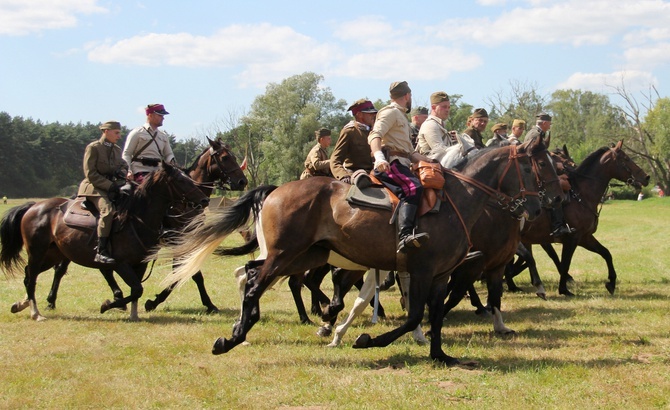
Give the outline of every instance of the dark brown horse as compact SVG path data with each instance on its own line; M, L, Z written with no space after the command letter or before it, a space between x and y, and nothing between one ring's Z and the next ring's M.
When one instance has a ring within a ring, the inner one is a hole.
M219 139L213 141L207 137L210 146L198 155L191 166L181 170L189 176L206 196L210 197L215 188L226 190L243 190L248 182L245 176L229 146L225 144ZM164 221L163 228L168 235L179 231L196 215L202 212L202 207L198 206L193 207L190 202L179 202L171 205ZM65 260L54 268L54 277L51 289L47 298L48 308L55 310L58 290L61 280L66 273L70 260ZM199 291L202 304L207 308L207 313L217 312L218 308L213 304L204 285L204 279L201 272L197 272L193 277ZM123 293L115 279L111 269L100 269L103 276L112 290L115 299L123 299ZM168 297L173 287L168 287L157 295L155 300L148 299L145 303L146 312L153 310Z
M573 171L567 168L571 187L570 200L564 203L564 213L567 224L576 231L555 240L549 235L550 217L545 216L526 226L522 233L522 242L530 249L532 244L540 244L551 256L552 250L551 243L555 242L562 243L562 254L559 262L557 255L553 251L553 260L560 274L559 294L569 296L574 294L568 290L567 283L571 278L569 270L575 250L579 246L598 254L605 260L608 268L608 281L604 284L611 295L615 292L617 276L610 251L594 237L598 224L601 202L611 179L616 179L637 188L648 185L650 177L622 150L623 140L611 147L603 147L592 153Z
M73 201L61 198L52 198L36 203L32 202L10 209L0 222L0 242L2 246L0 253L0 263L7 273L14 274L24 262L20 251L25 247L28 258L25 268L25 285L27 294L25 299L14 304L12 308L13 314L30 306L32 320L43 320L36 303L35 292L37 278L40 273L66 260L72 261L83 266L100 269L107 266L94 262L96 234L94 223L90 229L68 226L64 221L64 212ZM145 259L150 249L158 243L161 223L171 204L178 202L191 202L205 207L209 200L184 173L164 162L161 170L152 173L138 188L130 199L126 209L120 213L122 217L114 220L115 228L111 237L112 253L117 262L112 268L131 289L129 296L113 302L107 301L101 306L101 314L110 308L121 307L131 302L131 320L137 320L137 301L143 291L141 280L147 265Z
M167 280L184 280L192 275L222 239L248 220L251 209L262 206L256 199L268 191L272 191L265 199L256 224L262 259L254 261L256 267L247 270L248 278L241 319L235 326L231 340L219 338L213 346L213 354L225 353L244 341L248 332L260 317L259 299L271 283L278 277L294 275L327 263L351 269L374 267L396 271L399 267L411 274L409 315L406 322L397 329L375 338L365 335L360 336L354 347L361 348L386 346L418 325L423 317L424 307L428 303L433 337L430 344L431 359L451 365L459 362L442 351L440 333L449 272L464 259L469 248L469 232L491 196L497 197L503 205L521 208L533 218L541 212L535 168L543 181L557 178L542 140L535 139L522 145L485 150L467 160L455 171L446 170L445 189L451 200L437 212L421 217L418 229L430 235L431 240L420 248L398 255L395 227L389 223L390 211L350 205L345 199L350 186L332 179L318 177L288 183L280 187L260 187L242 196L234 206L195 221L174 248L180 267ZM559 192L551 196L560 201Z

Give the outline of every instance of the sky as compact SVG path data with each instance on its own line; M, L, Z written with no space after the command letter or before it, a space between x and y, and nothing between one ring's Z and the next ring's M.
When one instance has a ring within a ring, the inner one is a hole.
M190 1L0 0L0 112L46 122L79 123L117 120L131 129L145 122L143 106L161 102L169 112L162 128L180 139L204 137L217 129L226 130L233 121L248 112L254 99L265 92L267 85L310 70L325 77L320 86L329 87L335 97L350 103L362 97L386 100L391 82L406 80L412 89L414 105L427 105L432 91L462 95L462 101L484 109L494 95L509 95L514 84L537 89L547 97L556 89L575 89L611 94L614 86L625 85L628 91L642 93L655 86L662 97L670 95L670 0L598 0L558 1L548 0L406 1L264 1L194 0Z

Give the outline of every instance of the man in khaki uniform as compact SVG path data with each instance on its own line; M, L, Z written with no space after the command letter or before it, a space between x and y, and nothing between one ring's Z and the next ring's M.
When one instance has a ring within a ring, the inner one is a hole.
M521 143L521 136L525 130L526 126L526 121L519 119L515 119L512 124L511 133L507 138L513 146Z
M112 225L114 207L112 202L120 195L120 186L125 183L125 178L128 172L128 165L122 157L121 148L116 144L120 138L120 123L116 121L107 121L99 127L103 134L100 139L89 144L85 150L83 165L85 179L79 184L78 197L85 197L96 206L100 215L97 228L98 241L97 252L95 262L106 264L112 264L117 263L110 254L107 248Z
M420 106L412 110L410 117L411 121L410 125L411 131L410 137L413 146L416 147L418 134L421 127L429 115L429 110L425 107Z
M431 160L415 152L410 139L410 127L406 115L411 109L412 93L406 81L391 83L390 90L391 103L379 110L374 126L368 137L368 141L375 160L374 165L374 175L402 201L398 211L399 241L397 251L404 252L409 248L418 248L429 239L429 235L425 233L415 233L416 214L423 192L423 188L418 177L409 169L412 161ZM384 147L386 156L382 151Z
M470 126L463 132L473 139L475 147L479 149L484 148L484 144L482 136L482 132L485 130L489 120L488 112L483 108L476 108L471 116Z
M453 144L450 133L446 130L444 121L449 118L450 110L450 102L449 97L445 91L438 91L430 95L431 109L431 113L421 127L417 139L416 151L431 158L439 160L445 153L447 149Z
M493 137L487 141L486 146L489 147L499 147L511 145L511 143L508 139L507 134L507 128L508 128L507 124L502 123L498 123L493 126L491 130L493 133Z
M359 99L350 106L347 110L352 112L354 119L344 126L341 132L330 158L330 168L334 177L343 182L351 183L351 176L353 172L362 169L369 173L373 168L373 163L369 143L368 145L367 138L376 118L377 110L371 101L364 99Z
M330 162L327 149L331 144L331 130L323 128L314 132L318 143L311 149L304 163L305 169L300 177L301 180L314 176L332 176L330 169Z

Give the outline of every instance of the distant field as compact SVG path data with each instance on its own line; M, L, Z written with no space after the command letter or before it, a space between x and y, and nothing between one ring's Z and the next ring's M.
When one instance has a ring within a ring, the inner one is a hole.
M219 335L229 337L240 308L231 271L250 258L211 259L203 270L212 299L222 311L216 315L204 315L194 284L186 284L155 312L144 313L143 302L161 290L160 282L170 271L164 263L157 264L141 298L140 323L128 323L126 311L98 312L101 303L112 295L99 272L73 265L63 281L57 311L47 311L45 299L53 276L50 271L39 276L37 297L42 313L50 319L39 323L29 320L28 310L11 315L10 305L24 296L22 277L0 279L0 408L168 408L331 409L502 408L668 408L670 404L670 226L670 199L654 198L639 201L611 201L603 206L597 238L612 252L619 277L616 294L611 297L603 286L608 272L602 258L579 248L572 263L575 298L569 299L557 295L557 272L539 248L534 249L548 294L547 302L535 297L526 272L516 282L528 292L520 294L504 294L503 313L507 326L518 331L513 337L500 337L493 334L490 320L476 317L466 301L447 317L443 331L444 350L450 355L480 363L476 369L446 368L430 363L427 346L416 346L408 334L385 349L353 350L350 345L362 331L377 335L399 325L403 319L397 287L381 295L389 318L372 326L369 311L355 322L341 348L329 349L324 346L331 341L317 338L315 326L300 325L287 284L281 284L261 298L261 319L248 335L249 346L240 346L223 356L210 355L212 344ZM0 214L26 200L10 199L8 206L0 204ZM323 284L327 294L333 289L328 279ZM346 312L356 296L348 295ZM486 288L477 284L481 296L485 298ZM238 236L229 238L229 244L241 242Z

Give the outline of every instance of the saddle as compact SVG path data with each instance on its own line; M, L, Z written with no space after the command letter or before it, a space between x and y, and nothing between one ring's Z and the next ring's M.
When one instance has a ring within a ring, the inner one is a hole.
M61 205L60 210L64 213L63 220L67 226L77 228L82 228L90 230L96 230L97 226L97 221L99 217L99 213L93 204L84 197L79 197L72 200L68 200L65 204Z
M400 200L390 189L386 188L371 172L368 175L372 181L372 185L362 188L355 184L351 186L347 194L346 199L350 204L367 207L390 210L394 214ZM438 196L438 190L428 188L424 188L422 199L416 216L422 216L429 212L438 212L441 204L441 200Z

